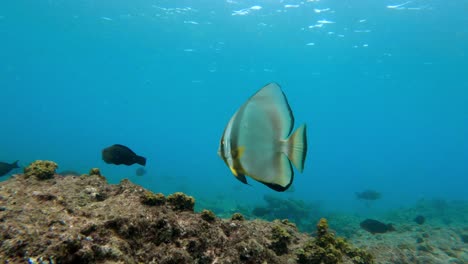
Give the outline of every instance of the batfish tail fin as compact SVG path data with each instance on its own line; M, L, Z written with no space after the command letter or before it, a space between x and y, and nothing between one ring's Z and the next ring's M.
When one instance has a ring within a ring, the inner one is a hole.
M136 160L137 164L144 166L146 165L146 158L141 156L137 156Z
M303 124L288 138L287 143L288 146L287 151L287 155L289 159L300 172L303 172L307 151L307 145L306 126L307 125Z

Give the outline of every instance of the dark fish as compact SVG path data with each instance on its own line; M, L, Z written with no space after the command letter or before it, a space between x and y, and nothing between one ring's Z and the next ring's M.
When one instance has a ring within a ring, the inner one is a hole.
M264 207L256 207L252 210L252 214L259 217L262 217L269 214L270 212L270 210L268 208Z
M12 170L16 168L19 168L18 163L18 161L16 161L12 163L11 164L3 162L0 162L0 177L5 175L9 173Z
M141 167L137 169L136 170L136 175L138 176L142 176L146 174L146 170L142 167Z
M360 192L355 193L357 199L368 200L377 200L381 198L381 193L378 192L373 190L365 190L365 191L358 193Z
M123 164L128 166L132 165L136 163L145 166L146 164L146 158L135 154L132 150L125 146L116 144L106 148L102 150L102 159L108 164L112 164L119 165Z
M419 215L415 217L414 220L417 224L421 225L424 224L425 220L425 217L421 215Z
M373 234L380 233L384 233L392 231L395 231L395 229L392 224L386 224L376 220L370 219L366 219L360 223L360 227L369 232Z

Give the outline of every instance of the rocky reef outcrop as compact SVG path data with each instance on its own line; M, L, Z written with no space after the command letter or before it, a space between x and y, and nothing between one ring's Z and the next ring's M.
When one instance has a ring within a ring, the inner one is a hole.
M177 193L167 196L153 193L125 179L114 185L108 184L104 177L94 171L91 175L73 176L32 177L31 173L16 175L0 184L0 263L156 263L160 264L181 263L373 263L373 258L363 250L354 248L345 241L328 232L328 225L324 219L317 225L318 238L299 232L294 224L286 220L269 222L257 220L249 221L238 213L227 219L221 219L208 210L197 213L193 211L195 199L182 193Z

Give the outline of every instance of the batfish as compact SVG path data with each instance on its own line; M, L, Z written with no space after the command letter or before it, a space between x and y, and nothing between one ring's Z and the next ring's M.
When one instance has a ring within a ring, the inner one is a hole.
M247 185L246 175L274 190L281 192L287 190L293 182L294 174L291 163L302 173L307 151L306 124L301 125L295 132L291 133L294 126L294 117L285 95L278 84L270 83L262 88L240 107L230 120L225 129L220 142L218 153L237 179Z

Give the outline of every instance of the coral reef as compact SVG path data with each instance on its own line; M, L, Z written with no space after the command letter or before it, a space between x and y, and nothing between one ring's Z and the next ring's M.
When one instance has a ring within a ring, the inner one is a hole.
M304 246L311 236L298 232L294 225L288 221L276 221L272 223L258 220L252 221L243 220L242 214L234 214L231 219L219 219L211 211L205 210L201 214L193 212L195 199L180 192L165 197L161 194L155 194L126 180L114 185L109 185L103 177L94 174L89 176L73 177L53 176L52 180L45 181L23 175L16 175L0 184L0 263L156 263L160 264L179 263L297 263L296 251ZM353 263L345 255L343 263Z
M193 212L195 199L180 192L167 196L149 191L126 180L114 185L107 184L105 177L96 175L66 177L55 175L49 180L18 174L0 183L0 263L156 263L160 264L177 263L289 263L372 263L371 253L377 263L387 264L394 263L448 263L457 264L468 263L467 234L467 202L430 202L378 218L397 224L398 228L393 232L372 235L359 227L362 217L354 215L328 215L330 222L324 219L315 221L307 215L300 221L306 226L307 216L315 227L314 236L299 232L295 224L286 219L269 222L262 220L249 220L242 215L225 208L226 220L208 210L200 213ZM427 216L425 224L421 226L412 220L419 214ZM336 236L329 226L341 233L347 233L346 240Z
M55 162L51 161L46 161L38 160L33 162L28 166L24 169L24 174L28 177L34 176L41 180L49 179L53 177L58 166Z
M177 192L173 194L172 194L167 197L167 202L176 210L182 211L186 210L188 211L192 211L194 210L195 200L193 197L185 195L185 194L181 192Z
M231 220L243 221L245 220L244 216L240 213L234 213L231 218Z
M467 224L468 220L468 201L448 201L439 199L431 200L424 199L409 207L392 210L381 215L379 219L394 223L398 226L395 231L383 234L371 234L366 231L358 229L348 233L347 237L353 244L363 248L375 256L377 263L385 264L400 263L420 263L431 264L448 263L457 264L468 263L468 248L460 236L468 230ZM342 220L338 220L340 217L336 215L332 222L334 227L349 226L358 226L362 218L347 216ZM416 223L413 218L418 215L424 215L425 221L423 225Z
M162 193L158 193L156 194L149 191L145 191L141 198L141 202L146 205L152 206L159 205L164 205L166 202L166 198Z
M89 175L93 175L102 176L99 168L92 168L89 173Z
M344 257L349 258L353 263L362 264L367 264L374 263L373 256L362 250L352 247L344 238L336 238L334 233L328 231L328 222L323 217L317 225L317 237L308 241L305 246L297 251L298 259L298 263L303 264L313 264L318 263L327 264L342 263Z
M278 255L288 254L288 246L290 242L291 238L291 234L289 232L287 228L287 224L284 228L282 225L278 224L272 227L272 242L270 246L270 248Z
M314 229L313 226L314 218L319 218L311 215L311 212L318 213L320 212L318 204L307 203L301 200L293 199L283 199L273 195L265 195L264 198L267 204L266 206L258 206L253 209L250 213L255 217L259 217L263 219L271 221L275 219L288 219L295 223L301 230L306 231L311 231Z
M216 220L216 216L212 211L204 209L201 213L201 218L206 221L209 222L214 222Z

